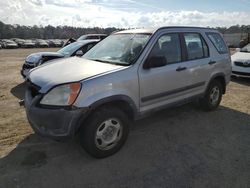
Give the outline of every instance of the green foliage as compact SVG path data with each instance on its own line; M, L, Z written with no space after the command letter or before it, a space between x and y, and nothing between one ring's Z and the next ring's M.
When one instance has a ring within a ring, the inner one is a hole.
M31 27L32 26L23 26L16 24L14 25L6 24L0 21L0 39L18 38L27 39L37 38L46 39L67 39L73 37L73 38L77 38L84 34L99 33L109 34L117 30L121 30L114 27L106 28L101 28L97 27L91 28L84 28L65 26L59 26L55 27L50 25L44 27L35 25Z
M229 28L223 27L219 27L215 28L218 29L221 33L225 34L240 33L250 33L250 25L240 25L242 26L238 25L233 25L235 26L230 26Z
M17 38L29 39L34 38L51 39L55 38L60 39L77 38L84 34L99 33L109 34L117 30L121 30L123 29L118 29L114 27L106 28L101 28L97 27L91 28L83 28L67 26L59 26L55 27L50 25L44 27L35 25L33 26L23 26L16 24L14 25L6 24L0 21L0 39ZM218 29L221 33L225 34L226 33L250 33L250 25L235 25L228 28L224 27L219 27L215 28Z

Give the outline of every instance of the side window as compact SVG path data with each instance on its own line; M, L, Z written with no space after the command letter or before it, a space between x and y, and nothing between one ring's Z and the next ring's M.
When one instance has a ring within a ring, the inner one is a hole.
M160 37L154 46L150 54L150 57L155 56L159 57L159 56L163 57L162 56L166 58L167 64L169 64L179 62L181 61L181 51L179 35L177 34L167 34Z
M84 55L88 50L87 49L87 45L84 46L80 49L83 53Z
M204 58L208 57L209 55L208 47L204 40L201 36L200 34L196 33L184 33L184 38L187 51L188 59L188 60L192 60Z
M223 54L228 52L228 51L227 47L220 34L218 33L207 33L207 35L210 40L213 44L219 53Z
M87 50L87 51L91 49L95 44L96 43L90 43L89 45L88 43Z
M87 45L85 45L81 48L78 50L81 50L83 53L84 54L92 48L95 44L96 43L91 43Z

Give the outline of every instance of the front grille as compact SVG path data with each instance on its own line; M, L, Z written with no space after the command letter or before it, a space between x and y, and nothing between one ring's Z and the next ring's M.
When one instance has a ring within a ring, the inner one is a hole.
M233 63L237 66L246 67L250 67L250 62L245 63L247 62L242 62L236 61Z
M34 65L26 64L27 63L23 64L23 69L31 69L35 67Z

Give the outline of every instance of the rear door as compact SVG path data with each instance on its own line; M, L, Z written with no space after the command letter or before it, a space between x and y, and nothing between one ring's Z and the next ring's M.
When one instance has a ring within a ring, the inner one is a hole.
M210 66L213 64L213 60L211 60L210 55L209 48L207 43L204 38L200 33L196 32L184 32L183 35L183 42L184 47L186 50L186 64L188 68L190 75L190 77L192 84L196 85L200 85L201 86L193 89L192 92L199 93L203 93L205 90L207 81L209 80L212 70L213 66Z

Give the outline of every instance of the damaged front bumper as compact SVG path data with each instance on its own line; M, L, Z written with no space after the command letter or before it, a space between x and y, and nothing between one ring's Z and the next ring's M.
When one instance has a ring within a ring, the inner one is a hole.
M88 108L74 108L76 109L70 108L69 109L62 107L45 107L38 105L42 97L42 94L38 94L36 95L32 94L32 89L28 88L25 94L24 105L26 110L27 118L34 131L40 135L51 138L55 140L63 140L68 138L72 138L80 127L82 121L84 120L88 113Z

